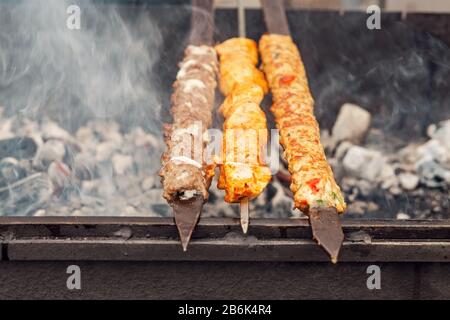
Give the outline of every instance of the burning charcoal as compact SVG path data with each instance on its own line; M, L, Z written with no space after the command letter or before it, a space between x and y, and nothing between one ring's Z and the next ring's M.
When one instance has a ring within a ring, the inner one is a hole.
M45 211L47 210L41 209L37 210L33 215L34 216L46 216L47 212Z
M167 204L153 204L151 207L154 212L163 217L167 217L171 215L171 210L169 205Z
M60 140L49 140L41 147L33 161L33 166L39 170L43 171L47 169L51 162L56 161L63 162L66 154L66 150L64 142Z
M101 162L111 160L111 158L114 153L117 149L116 143L112 142L104 142L97 145L95 159L97 162Z
M410 173L401 173L399 176L399 180L401 185L403 189L408 190L412 190L416 189L419 184L420 179L419 178L417 175Z
M74 141L74 139L70 133L64 129L54 122L49 120L47 120L41 125L42 137L46 140L55 140Z
M92 128L88 126L85 126L78 129L75 135L77 142L82 146L84 150L95 150L98 142L98 137L92 129Z
M399 186L395 185L396 186L393 186L389 188L389 192L393 195L397 196L402 194L403 192L401 188Z
M444 169L441 165L434 161L424 161L417 163L417 171L419 174L421 182L427 186L431 188L440 188L438 187L445 188L446 184L450 185L450 170Z
M364 139L370 127L371 121L371 116L369 112L362 108L356 105L347 103L342 106L332 130L332 138L335 143L338 143L342 141L348 141L352 142L356 144L360 144Z
M408 214L402 212L398 212L400 213L397 213L396 218L398 220L407 220L411 218Z
M73 211L72 210L71 216L82 216L82 211L78 209L77 209Z
M389 164L386 163L381 171L380 175L379 180L381 183L381 187L386 190L393 187L397 187L399 183L397 176L395 175L395 171L393 166Z
M133 128L129 135L127 135L127 139L134 142L134 145L138 147L145 147L150 148L156 150L161 150L162 148L162 139L158 138L151 134L144 131L141 127Z
M26 177L27 175L27 170L14 158L5 158L0 161L0 184L5 185L13 183Z
M97 165L93 157L86 153L79 153L75 155L72 166L73 172L76 177L81 180L89 180L93 179L96 175Z
M142 190L146 191L151 189L156 186L156 181L157 177L156 177L152 175L152 176L145 177L141 184L141 186Z
M367 149L357 146L352 146L348 151L343 160L343 166L347 173L355 177L361 178L365 179L369 181L375 181L378 179L381 172L386 161L380 152Z
M0 140L4 140L9 139L15 137L15 135L13 131L12 132L13 123L13 119L2 119L0 122Z
M370 196L373 192L376 187L377 186L368 181L364 180L358 180L357 183L357 187L359 191L360 194L366 197Z
M82 194L89 195L97 195L98 193L98 189L101 183L101 180L97 180L99 179L95 180L88 180L82 181L81 186L81 190Z
M335 157L340 161L344 158L347 152L353 145L353 144L347 141L344 141L340 143L336 149L335 153Z
M124 210L124 214L122 215L127 216L134 216L138 215L138 212L135 207L131 206L127 206Z
M116 187L111 179L111 177L103 177L99 186L98 187L98 194L101 198L105 199L109 199L117 195L117 191Z
M0 215L27 215L44 205L50 198L53 193L53 186L47 174L43 173L36 173L5 187L0 188Z
M120 127L118 123L111 121L99 121L91 124L94 131L100 138L101 141L114 143L117 146L121 145L123 141L123 137L121 133L120 132Z
M112 160L114 171L117 175L122 175L131 171L133 166L133 157L128 155L117 154L113 154Z
M71 185L71 172L69 167L65 164L61 162L57 161L54 161L49 165L48 170L48 175L50 179L54 185L56 190L61 190L67 188Z
M431 136L434 140L435 139L441 143L447 150L450 154L450 120L448 120L441 122L437 127L436 125L436 129L431 132Z
M286 218L293 209L294 205L292 198L287 196L284 191L284 187L277 181L272 182L272 186L276 191L272 198L270 200L271 210L265 216L269 218Z
M11 139L0 140L0 158L5 158L10 157L18 159L31 159L35 156L37 149L37 145L33 138L27 137L16 137Z
M239 216L237 210L234 210L234 206L227 203L223 201L220 201L213 205L213 204L208 203L204 205L203 210L202 216L205 217L228 217L235 218Z
M328 162L334 174L336 181L340 182L342 178L343 178L345 173L342 164L338 159L334 158L328 158Z
M170 207L167 203L162 196L164 190L160 189L152 189L145 192L142 196L142 206L145 211L151 211L155 213L160 216L170 216L172 211Z
M436 161L442 163L447 162L450 158L450 154L447 154L447 151L444 145L438 140L433 139L428 141L428 142L417 148L416 152L420 162L429 161Z
M363 201L354 201L349 204L347 208L347 212L351 214L358 215L363 215L366 213L367 207L367 203Z
M320 140L322 145L326 151L333 150L335 146L335 143L334 143L328 130L324 129L320 131Z
M376 203L372 202L368 202L367 207L368 212L375 212L379 210L379 206Z

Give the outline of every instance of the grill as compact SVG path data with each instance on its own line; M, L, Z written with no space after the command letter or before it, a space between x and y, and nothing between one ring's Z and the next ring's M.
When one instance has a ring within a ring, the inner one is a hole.
M215 298L224 299L369 298L449 298L450 211L448 185L429 186L422 176L416 191L402 190L398 193L378 187L365 194L358 183L343 187L347 197L356 193L342 222L345 238L338 265L331 265L328 257L313 240L307 218L287 208L269 206L273 201L274 185L263 197L261 208L255 207L247 236L242 235L236 208L223 212L221 196L208 200L187 252L181 250L176 227L170 213L163 203L157 203L158 211L127 213L122 207L108 206L101 212L92 211L86 216L73 215L76 209L67 204L65 190L50 201L58 204L55 210L46 206L44 217L37 214L41 207L32 207L25 215L16 210L0 218L1 267L0 280L4 284L0 290L1 297L53 298ZM287 12L292 35L299 46L309 75L310 86L316 99L316 115L323 129L331 131L343 104L349 102L363 106L372 116L372 126L378 130L368 134L364 147L390 152L414 143L425 144L430 125L450 118L448 85L445 80L449 72L450 17L446 13L382 12L382 30L371 31L365 28L367 16L365 12L332 8L299 9L294 2ZM168 118L170 90L188 38L191 8L188 3L181 1L171 5L139 1L131 3L114 3L114 9L140 40L147 29L144 17L149 17L159 31L161 52L149 68L158 79L146 78L160 95L161 114L156 117L141 114L143 107L124 115L120 109L115 121L125 128L140 126L150 132ZM70 132L74 132L92 119L92 113L74 102L74 108L64 111L52 108L62 101L49 94L46 108L29 109L36 119L42 110L54 115L53 119ZM214 40L218 42L238 35L238 17L236 9L218 6L215 12ZM5 105L5 117L12 117L19 109L7 105L21 104L15 91L28 82L8 83L1 76L0 103ZM257 41L266 30L261 8L246 9L247 36ZM88 281L81 292L68 292L65 286L65 268L71 264L79 265ZM367 290L367 267L374 264L381 267L383 290ZM1 2L0 20L6 21L14 5ZM86 12L87 25L94 25L97 17L87 6ZM396 220L400 212L415 219ZM101 3L100 8L112 9L113 3ZM370 211L367 203L375 203L379 208ZM286 188L282 179L277 178L279 188ZM341 179L341 186L349 173L344 170ZM366 202L361 213L356 204ZM220 119L216 118L214 127L220 127ZM3 204L11 200L4 194ZM28 284L21 281L27 274ZM328 151L333 158L335 151Z

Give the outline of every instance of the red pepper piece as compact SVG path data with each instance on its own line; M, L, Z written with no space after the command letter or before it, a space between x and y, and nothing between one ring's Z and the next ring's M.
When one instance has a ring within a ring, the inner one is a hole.
M310 180L307 182L306 183L311 189L313 192L314 193L320 192L319 191L319 187L318 189L317 185L320 181L320 178L317 178Z
M282 84L285 85L290 84L294 79L295 81L296 76L294 75L286 75L282 77L281 77L279 81L281 85Z

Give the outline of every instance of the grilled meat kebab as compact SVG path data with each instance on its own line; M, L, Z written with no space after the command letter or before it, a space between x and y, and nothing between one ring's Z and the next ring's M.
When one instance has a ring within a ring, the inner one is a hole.
M269 90L263 73L255 67L258 62L258 53L256 41L245 38L232 38L216 46L220 62L220 90L227 97L219 110L224 117L224 130L222 162L220 166L220 174L218 188L226 190L225 201L230 202L240 202L255 198L262 192L271 179L271 173L264 160L262 151L267 143L267 124L265 115L259 106L264 96Z
M204 149L208 139L206 131L212 124L212 110L214 106L216 82L216 75L218 71L218 65L217 56L214 48L206 45L191 45L187 48L174 84L174 92L171 98L171 112L173 119L173 123L164 125L164 133L167 149L162 158L162 167L160 173L164 190L163 196L173 207L176 220L184 250L186 250L190 237L200 214L202 204L208 199L208 191L214 172L214 162L207 162L204 156ZM181 202L192 199L192 202Z
M323 147L320 142L320 133L319 126L313 114L314 101L310 91L304 66L299 51L290 36L273 34L262 35L259 45L264 70L273 95L273 103L271 110L274 115L277 127L280 131L280 142L284 148L284 156L288 163L288 169L292 176L291 189L294 195L295 206L306 214L314 207L328 207L335 208L340 214L344 211L346 206L342 193L334 178L333 173L326 159Z

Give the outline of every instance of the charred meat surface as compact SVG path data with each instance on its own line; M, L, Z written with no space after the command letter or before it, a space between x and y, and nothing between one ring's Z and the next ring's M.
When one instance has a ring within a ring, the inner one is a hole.
M165 126L165 137L167 149L162 158L162 168L160 173L164 190L164 198L171 202L177 197L189 197L199 193L206 200L208 196L208 190L214 171L214 165L206 163L203 156L204 147L207 142L206 131L211 125L212 119L212 109L214 105L216 82L216 75L218 62L214 48L207 46L195 46L191 45L186 49L184 59L180 64L180 68L174 86L174 92L171 98L171 111L174 123Z

